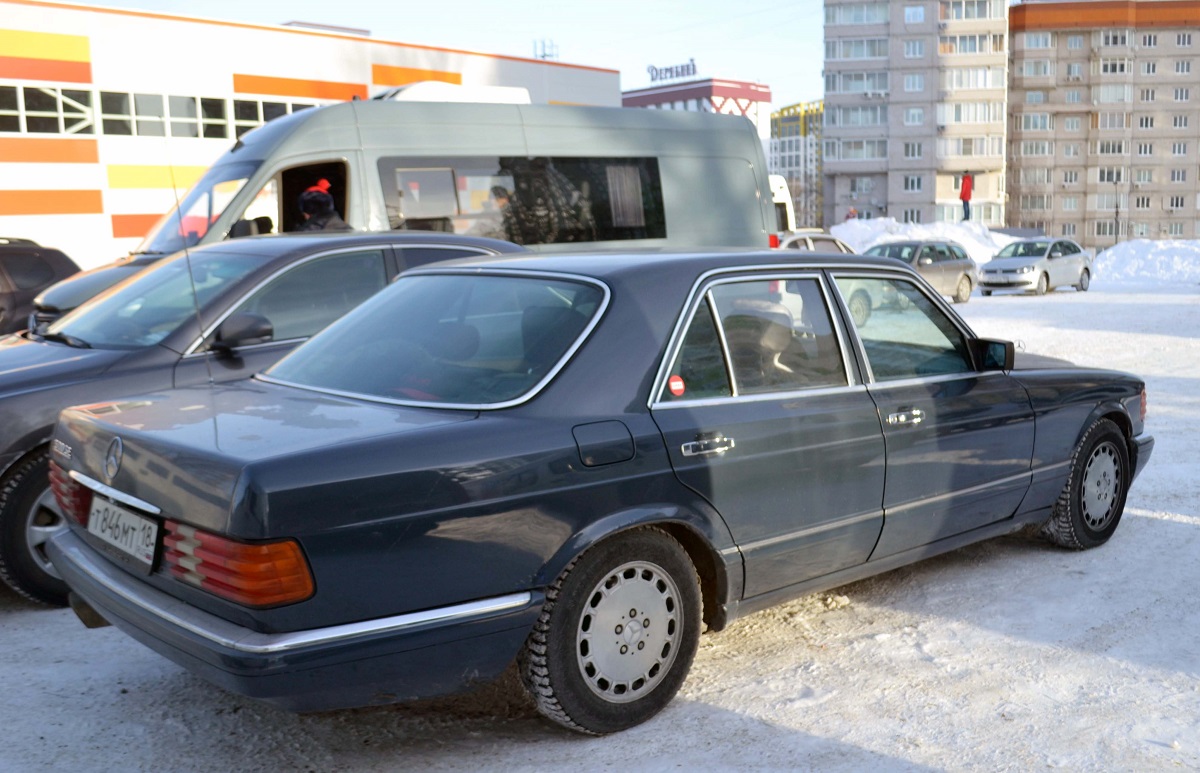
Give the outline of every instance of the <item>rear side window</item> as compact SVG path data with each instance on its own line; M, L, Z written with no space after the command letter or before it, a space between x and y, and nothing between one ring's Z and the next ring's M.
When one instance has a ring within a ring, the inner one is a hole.
M395 248L399 258L400 270L417 267L431 263L466 257L476 257L491 254L481 250L462 247L441 247L427 246L425 247L411 247Z
M722 283L712 288L695 313L658 399L668 401L793 391L820 387L843 386L848 383L840 348L818 280L811 278L782 279ZM720 345L723 338L728 367ZM727 371L732 371L733 383L731 388Z
M52 282L55 278L55 272L52 266L44 259L36 254L16 252L3 256L3 267L12 283L17 290L27 290L42 287Z
M605 291L591 283L537 277L467 274L403 275L388 288L267 371L267 377L303 387L399 401L458 406L481 406L508 403L527 395L552 375L603 308Z
M613 241L667 237L661 180L657 158L521 157L434 159L408 159L391 157L379 159L379 172L391 228L396 229L427 230L484 236L525 244Z

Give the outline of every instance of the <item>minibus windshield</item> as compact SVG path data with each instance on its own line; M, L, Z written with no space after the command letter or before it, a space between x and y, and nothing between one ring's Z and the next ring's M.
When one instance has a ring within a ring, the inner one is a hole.
M212 166L186 195L176 208L167 213L150 231L134 253L170 254L199 243L211 227L241 190L250 177L259 166L259 162L246 161Z

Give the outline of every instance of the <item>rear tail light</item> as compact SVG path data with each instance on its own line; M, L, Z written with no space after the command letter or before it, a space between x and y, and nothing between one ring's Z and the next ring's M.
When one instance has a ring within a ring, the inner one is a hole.
M285 540L261 543L242 543L168 519L165 524L163 567L176 579L237 603L254 607L276 606L301 601L311 597L314 591L314 584L308 564L298 543L293 540Z
M1144 385L1141 391L1140 408L1140 418L1143 424L1144 424L1147 414L1147 394Z
M773 233L769 235L769 248L776 248L780 247L781 242L780 238L778 234Z
M63 515L74 520L83 526L87 527L92 499L92 491L82 484L76 481L54 461L49 462L49 481L56 500Z

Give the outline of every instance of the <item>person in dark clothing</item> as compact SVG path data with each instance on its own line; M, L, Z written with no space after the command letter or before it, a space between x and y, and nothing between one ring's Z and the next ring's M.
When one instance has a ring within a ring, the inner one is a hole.
M351 230L350 226L342 220L335 208L333 197L328 192L331 185L328 180L322 178L315 184L307 189L300 195L298 203L304 221L297 230L302 231L343 230Z

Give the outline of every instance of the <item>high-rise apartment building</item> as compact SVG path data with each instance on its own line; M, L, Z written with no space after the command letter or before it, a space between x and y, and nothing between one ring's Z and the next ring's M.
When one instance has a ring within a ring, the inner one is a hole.
M825 101L823 155L825 220L830 223L853 217L889 216L905 222L959 221L963 216L959 197L962 175L970 171L974 180L970 219L997 226L1005 224L1006 104L1008 49L1008 3L1004 0L901 0L893 2L863 2L859 0L825 0Z
M1124 238L1194 238L1200 235L1200 2L1193 0L1127 0L1119 2L1036 2L1014 6L1011 11L1010 144L1009 218L1012 225L1043 228L1050 235L1073 237L1086 246L1105 248Z
M803 227L825 227L823 201L823 186L821 162L821 148L823 116L823 102L817 101L787 106L771 114L770 143L768 158L771 173L781 175L786 179L793 201L797 225Z

